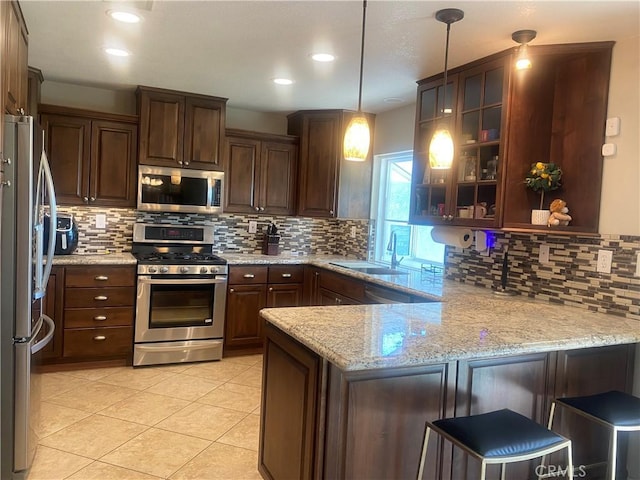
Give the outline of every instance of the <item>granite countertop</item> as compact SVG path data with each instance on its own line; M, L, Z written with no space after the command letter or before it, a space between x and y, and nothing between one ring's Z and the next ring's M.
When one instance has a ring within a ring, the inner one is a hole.
M54 266L79 265L134 265L138 262L130 252L122 252L120 253L98 254L82 254L60 255L54 256L53 263Z
M352 371L413 366L449 361L640 342L640 324L635 320L593 312L575 307L548 304L519 296L501 297L493 295L490 290L452 282L445 282L442 293L445 301L438 303L276 308L262 310L261 314L265 319L344 371Z

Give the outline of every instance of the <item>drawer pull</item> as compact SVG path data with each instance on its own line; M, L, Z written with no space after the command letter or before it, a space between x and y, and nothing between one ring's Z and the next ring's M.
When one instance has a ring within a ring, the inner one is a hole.
M93 337L93 340L98 341L104 341L106 340L106 336L102 335L98 335L98 336Z
M273 287L270 287L269 290L271 293L273 291Z
M282 276L282 278L291 278L292 276L292 274L288 273L283 273Z
M109 298L108 297L103 295L99 295L94 297L94 300L99 301L105 301Z
M230 288L229 291L230 292L232 293L236 291L235 290L234 288Z
M99 275L93 278L97 281L106 281L110 278L107 276L103 275Z
M94 321L106 321L107 319L107 317L103 315L98 315L93 318Z
M255 278L255 275L253 274L244 274L243 277L249 279Z

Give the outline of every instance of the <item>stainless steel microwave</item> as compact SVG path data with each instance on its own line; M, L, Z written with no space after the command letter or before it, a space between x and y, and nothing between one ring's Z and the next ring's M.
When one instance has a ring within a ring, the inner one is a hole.
M194 170L140 165L138 169L138 186L137 209L143 211L197 213L214 214L222 212L223 187L224 172Z

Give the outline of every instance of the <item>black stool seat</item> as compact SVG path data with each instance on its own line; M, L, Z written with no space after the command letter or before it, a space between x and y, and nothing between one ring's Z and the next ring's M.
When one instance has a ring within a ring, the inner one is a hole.
M562 442L566 442L565 438L551 431L526 417L508 409L504 409L488 413L465 417L451 418L434 421L433 425L485 458L502 457L526 455Z
M618 391L611 391L603 393L587 396L559 398L555 401L584 412L617 427L631 427L640 425L640 398Z

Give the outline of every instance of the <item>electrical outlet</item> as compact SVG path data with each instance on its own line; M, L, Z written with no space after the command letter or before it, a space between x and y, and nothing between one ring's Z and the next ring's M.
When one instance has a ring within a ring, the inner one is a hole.
M604 273L611 273L612 255L613 251L607 250L598 250L597 265L597 272Z
M636 266L635 275L636 277L640 277L640 252L637 252L636 259Z
M541 244L543 245L540 245L539 256L539 263L544 264L548 264L550 261L549 257L550 255L550 249L549 245L545 244Z
M352 238L356 238L357 230L356 226L352 226L350 232L350 237Z
M101 229L105 229L106 227L106 215L104 214L96 214L95 220L95 224L96 228Z
M257 221L249 221L249 225L248 232L251 233L257 233Z

